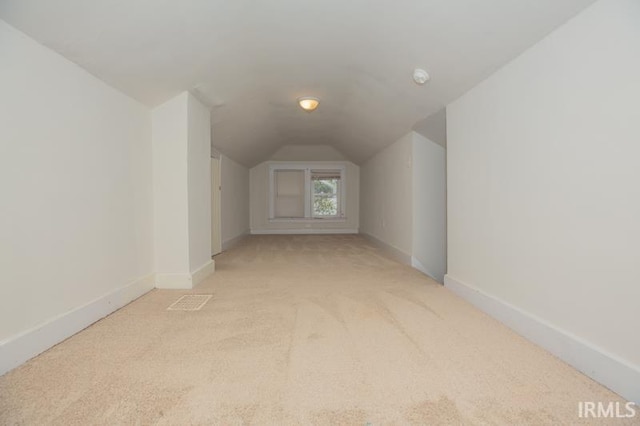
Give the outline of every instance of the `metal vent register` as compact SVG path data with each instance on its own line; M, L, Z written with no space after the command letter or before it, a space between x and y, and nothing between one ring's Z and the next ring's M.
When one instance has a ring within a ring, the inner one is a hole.
M201 309L210 299L213 295L197 294L189 295L184 295L175 302L168 307L167 310L174 311L197 311Z

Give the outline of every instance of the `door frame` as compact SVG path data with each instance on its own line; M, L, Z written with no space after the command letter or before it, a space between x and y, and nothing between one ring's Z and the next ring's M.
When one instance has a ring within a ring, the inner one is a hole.
M221 222L221 158L211 156L211 188L212 192L211 201L211 255L214 256L222 251Z

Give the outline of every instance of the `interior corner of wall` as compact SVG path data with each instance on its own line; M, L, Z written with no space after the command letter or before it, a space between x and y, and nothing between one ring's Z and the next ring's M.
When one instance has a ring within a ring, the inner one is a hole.
M414 256L411 256L411 266L429 277L439 283L442 284L444 283L444 279L429 271L427 267L418 259Z

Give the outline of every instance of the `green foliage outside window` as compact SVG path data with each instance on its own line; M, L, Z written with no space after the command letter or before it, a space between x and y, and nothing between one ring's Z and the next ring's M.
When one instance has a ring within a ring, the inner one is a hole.
M338 180L336 179L313 180L314 190L314 214L317 216L337 216L338 212L337 205L337 194Z

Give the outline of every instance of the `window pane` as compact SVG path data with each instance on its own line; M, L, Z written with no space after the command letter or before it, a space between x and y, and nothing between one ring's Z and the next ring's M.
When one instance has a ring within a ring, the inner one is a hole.
M314 200L314 216L337 216L338 214L337 195L315 195Z
M338 179L317 179L313 181L314 187L314 194L337 194L337 185Z
M304 171L300 170L277 170L274 172L275 182L275 191L274 216L277 218L299 218L304 217Z
M313 189L313 216L317 217L328 216L326 217L338 216L339 212L338 198L340 177L335 171L313 171L312 177Z

